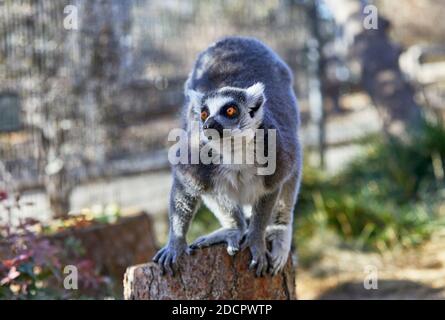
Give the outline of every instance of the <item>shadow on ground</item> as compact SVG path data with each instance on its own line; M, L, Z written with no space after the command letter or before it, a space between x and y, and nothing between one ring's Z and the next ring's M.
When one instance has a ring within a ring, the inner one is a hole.
M345 282L336 287L321 293L318 299L325 300L345 300L376 299L424 299L440 299L440 296L442 289L433 288L417 282L405 280L378 280L378 289L365 289L363 282Z

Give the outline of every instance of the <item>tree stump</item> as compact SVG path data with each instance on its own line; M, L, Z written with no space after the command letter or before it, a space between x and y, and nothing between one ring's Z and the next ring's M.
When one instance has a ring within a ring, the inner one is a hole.
M283 272L275 276L255 277L254 272L247 269L250 261L250 254L248 250L238 253L232 257L227 254L225 246L219 245L195 251L194 255L181 258L179 269L175 276L163 275L159 266L154 263L150 263L128 267L124 279L124 298L135 300L179 300L183 299L192 300L214 300L218 299L237 300L291 300L296 299L295 286L295 271L291 256L290 256Z
M93 261L101 274L111 276L117 279L122 279L128 265L132 264L141 263L152 258L156 252L156 242L154 234L152 217L142 212L125 215L113 223L96 223L86 227L80 228L70 228L49 237L51 242L64 248L66 240L70 238L77 239L85 251L85 258ZM119 288L122 288L119 282Z

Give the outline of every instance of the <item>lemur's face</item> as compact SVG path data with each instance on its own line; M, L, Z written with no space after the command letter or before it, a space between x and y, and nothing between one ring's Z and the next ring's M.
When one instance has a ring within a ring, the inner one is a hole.
M264 85L261 83L257 83L246 89L231 87L224 87L212 92L204 93L192 90L187 93L191 104L190 113L191 120L199 121L205 135L214 137L216 131L221 138L224 135L234 136L241 134L248 129L257 129L261 124L263 117L263 107L266 100L264 93Z

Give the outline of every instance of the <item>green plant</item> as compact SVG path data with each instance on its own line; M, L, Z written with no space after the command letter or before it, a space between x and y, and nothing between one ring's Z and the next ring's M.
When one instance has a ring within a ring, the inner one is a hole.
M219 227L219 223L212 213L203 205L198 211L195 216L193 223L191 224L190 231L188 234L188 241L190 242L198 237L206 234L213 230L215 230Z
M305 168L302 189L296 212L296 235L298 243L303 246L307 239L315 236L322 230L328 229L334 231L344 243L360 249L376 249L382 251L395 246L409 246L416 245L428 238L435 229L443 226L444 219L437 212L444 199L443 192L444 188L445 128L441 123L426 123L421 130L404 141L394 138L383 139L373 138L368 143L368 152L354 161L342 172L332 178L313 168Z

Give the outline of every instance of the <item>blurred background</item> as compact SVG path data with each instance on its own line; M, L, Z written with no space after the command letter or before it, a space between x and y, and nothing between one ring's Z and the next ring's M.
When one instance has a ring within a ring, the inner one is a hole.
M301 134L305 151L305 169L300 198L295 210L295 247L298 252L297 292L300 299L445 298L445 128L443 122L445 111L445 4L440 0L407 0L400 2L385 0L266 0L259 1L161 0L0 0L0 262L0 298L121 298L121 276L126 266L150 260L155 249L166 241L168 194L171 182L167 152L167 135L170 130L179 126L179 111L183 102L183 84L198 53L225 35L255 36L276 51L292 69L302 117ZM57 286L66 264L78 266L82 287L74 293ZM218 223L204 207L197 215L190 233L190 239L216 228ZM365 289L370 276L378 277L378 289Z

